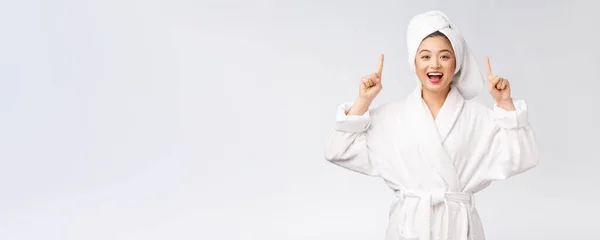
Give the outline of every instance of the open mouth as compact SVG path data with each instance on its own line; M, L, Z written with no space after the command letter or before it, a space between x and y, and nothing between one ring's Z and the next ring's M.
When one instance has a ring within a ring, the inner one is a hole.
M431 82L436 83L440 82L442 77L443 77L443 74L441 73L427 73L427 75Z

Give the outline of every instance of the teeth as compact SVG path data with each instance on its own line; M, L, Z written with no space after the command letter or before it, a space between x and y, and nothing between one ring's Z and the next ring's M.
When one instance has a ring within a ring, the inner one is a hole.
M430 73L427 75L432 76L442 76L442 74L440 73Z

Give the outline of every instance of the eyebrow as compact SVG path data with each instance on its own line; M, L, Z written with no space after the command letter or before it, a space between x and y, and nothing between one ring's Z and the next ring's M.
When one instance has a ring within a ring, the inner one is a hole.
M443 49L438 52L451 52L449 53L453 52L447 49ZM419 53L419 54L425 51L430 52L430 50L426 49L422 49Z

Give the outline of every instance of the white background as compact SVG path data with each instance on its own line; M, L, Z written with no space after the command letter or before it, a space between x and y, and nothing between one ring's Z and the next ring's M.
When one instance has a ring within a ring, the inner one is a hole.
M542 156L539 167L504 182L496 182L475 197L489 239L592 239L600 236L597 225L599 192L598 116L599 90L598 10L593 1L293 1L91 0L55 1L2 1L0 5L0 240L203 239L342 239L346 240L383 239L393 194L380 179L366 177L332 165L323 158L323 147L334 120L335 109L339 103L355 100L360 77L376 70L380 53L386 53L383 81L385 87L374 104L403 98L415 85L406 59L405 30L411 16L434 8L445 12L459 27L484 68L484 56L490 56L494 72L511 80L514 98L527 100L530 110L530 120L536 131ZM477 100L492 106L491 97L485 92Z

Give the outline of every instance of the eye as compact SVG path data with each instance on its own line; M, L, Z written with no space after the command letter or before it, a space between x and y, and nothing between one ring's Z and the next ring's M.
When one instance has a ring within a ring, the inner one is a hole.
M427 59L430 57L428 55L424 55L420 57L423 59Z
M449 59L450 57L451 56L447 56L445 55L441 57L444 59Z

